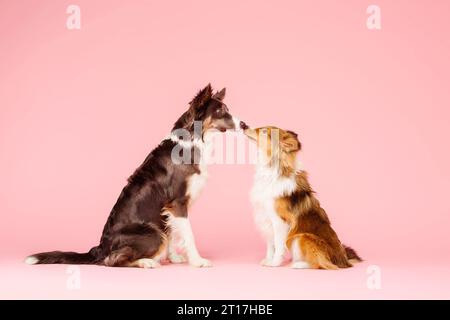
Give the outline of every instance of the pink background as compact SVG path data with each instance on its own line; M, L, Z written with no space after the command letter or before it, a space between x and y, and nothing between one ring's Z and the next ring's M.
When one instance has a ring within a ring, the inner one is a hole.
M0 269L0 298L418 298L450 298L450 249L448 192L450 188L450 91L450 3L446 1L365 1L357 0L335 1L62 1L0 1ZM84 251L97 244L107 216L127 178L167 133L196 91L207 83L228 89L226 101L232 113L254 126L272 124L298 132L304 146L301 159L342 241L356 248L367 261L352 269L335 272L263 268L256 265L264 253L264 244L253 224L248 194L252 181L252 165L212 165L208 185L190 213L199 251L217 265L211 269L200 270L182 266L167 266L157 270L109 269L92 266L81 266L82 288L74 292L66 289L66 266L25 266L20 262L27 254L52 249ZM366 29L366 7L372 3L381 6L382 30L373 31ZM81 6L81 30L66 30L66 8L70 3ZM382 290L368 290L366 268L373 263L382 270Z

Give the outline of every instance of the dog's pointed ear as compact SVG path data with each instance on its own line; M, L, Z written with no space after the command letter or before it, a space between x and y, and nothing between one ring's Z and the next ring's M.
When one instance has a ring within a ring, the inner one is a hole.
M292 152L299 151L301 148L301 144L298 139L298 135L295 132L287 130L285 135L282 136L281 141L284 150L288 152Z
M210 83L206 87L199 91L195 97L194 97L190 103L190 106L194 108L199 108L204 105L207 101L211 99L213 91Z
M225 98L226 92L226 88L223 88L222 90L215 93L213 97L214 98L221 101Z

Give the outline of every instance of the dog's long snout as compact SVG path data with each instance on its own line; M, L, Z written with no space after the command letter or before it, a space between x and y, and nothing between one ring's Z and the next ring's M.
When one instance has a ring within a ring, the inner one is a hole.
M252 140L257 140L257 130L250 128L247 124L243 123L243 124L245 128L243 128L243 132L246 136Z

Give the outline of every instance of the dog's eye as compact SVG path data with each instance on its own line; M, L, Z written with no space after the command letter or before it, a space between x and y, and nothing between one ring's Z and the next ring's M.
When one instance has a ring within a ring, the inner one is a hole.
M219 109L218 107L215 111L215 114L218 116L222 116L225 112L223 108L221 106Z

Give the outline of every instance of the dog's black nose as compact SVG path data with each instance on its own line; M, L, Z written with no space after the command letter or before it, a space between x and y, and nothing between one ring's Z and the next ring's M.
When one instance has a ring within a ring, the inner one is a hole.
M240 128L244 130L249 128L249 127L245 122L241 121L240 122Z

